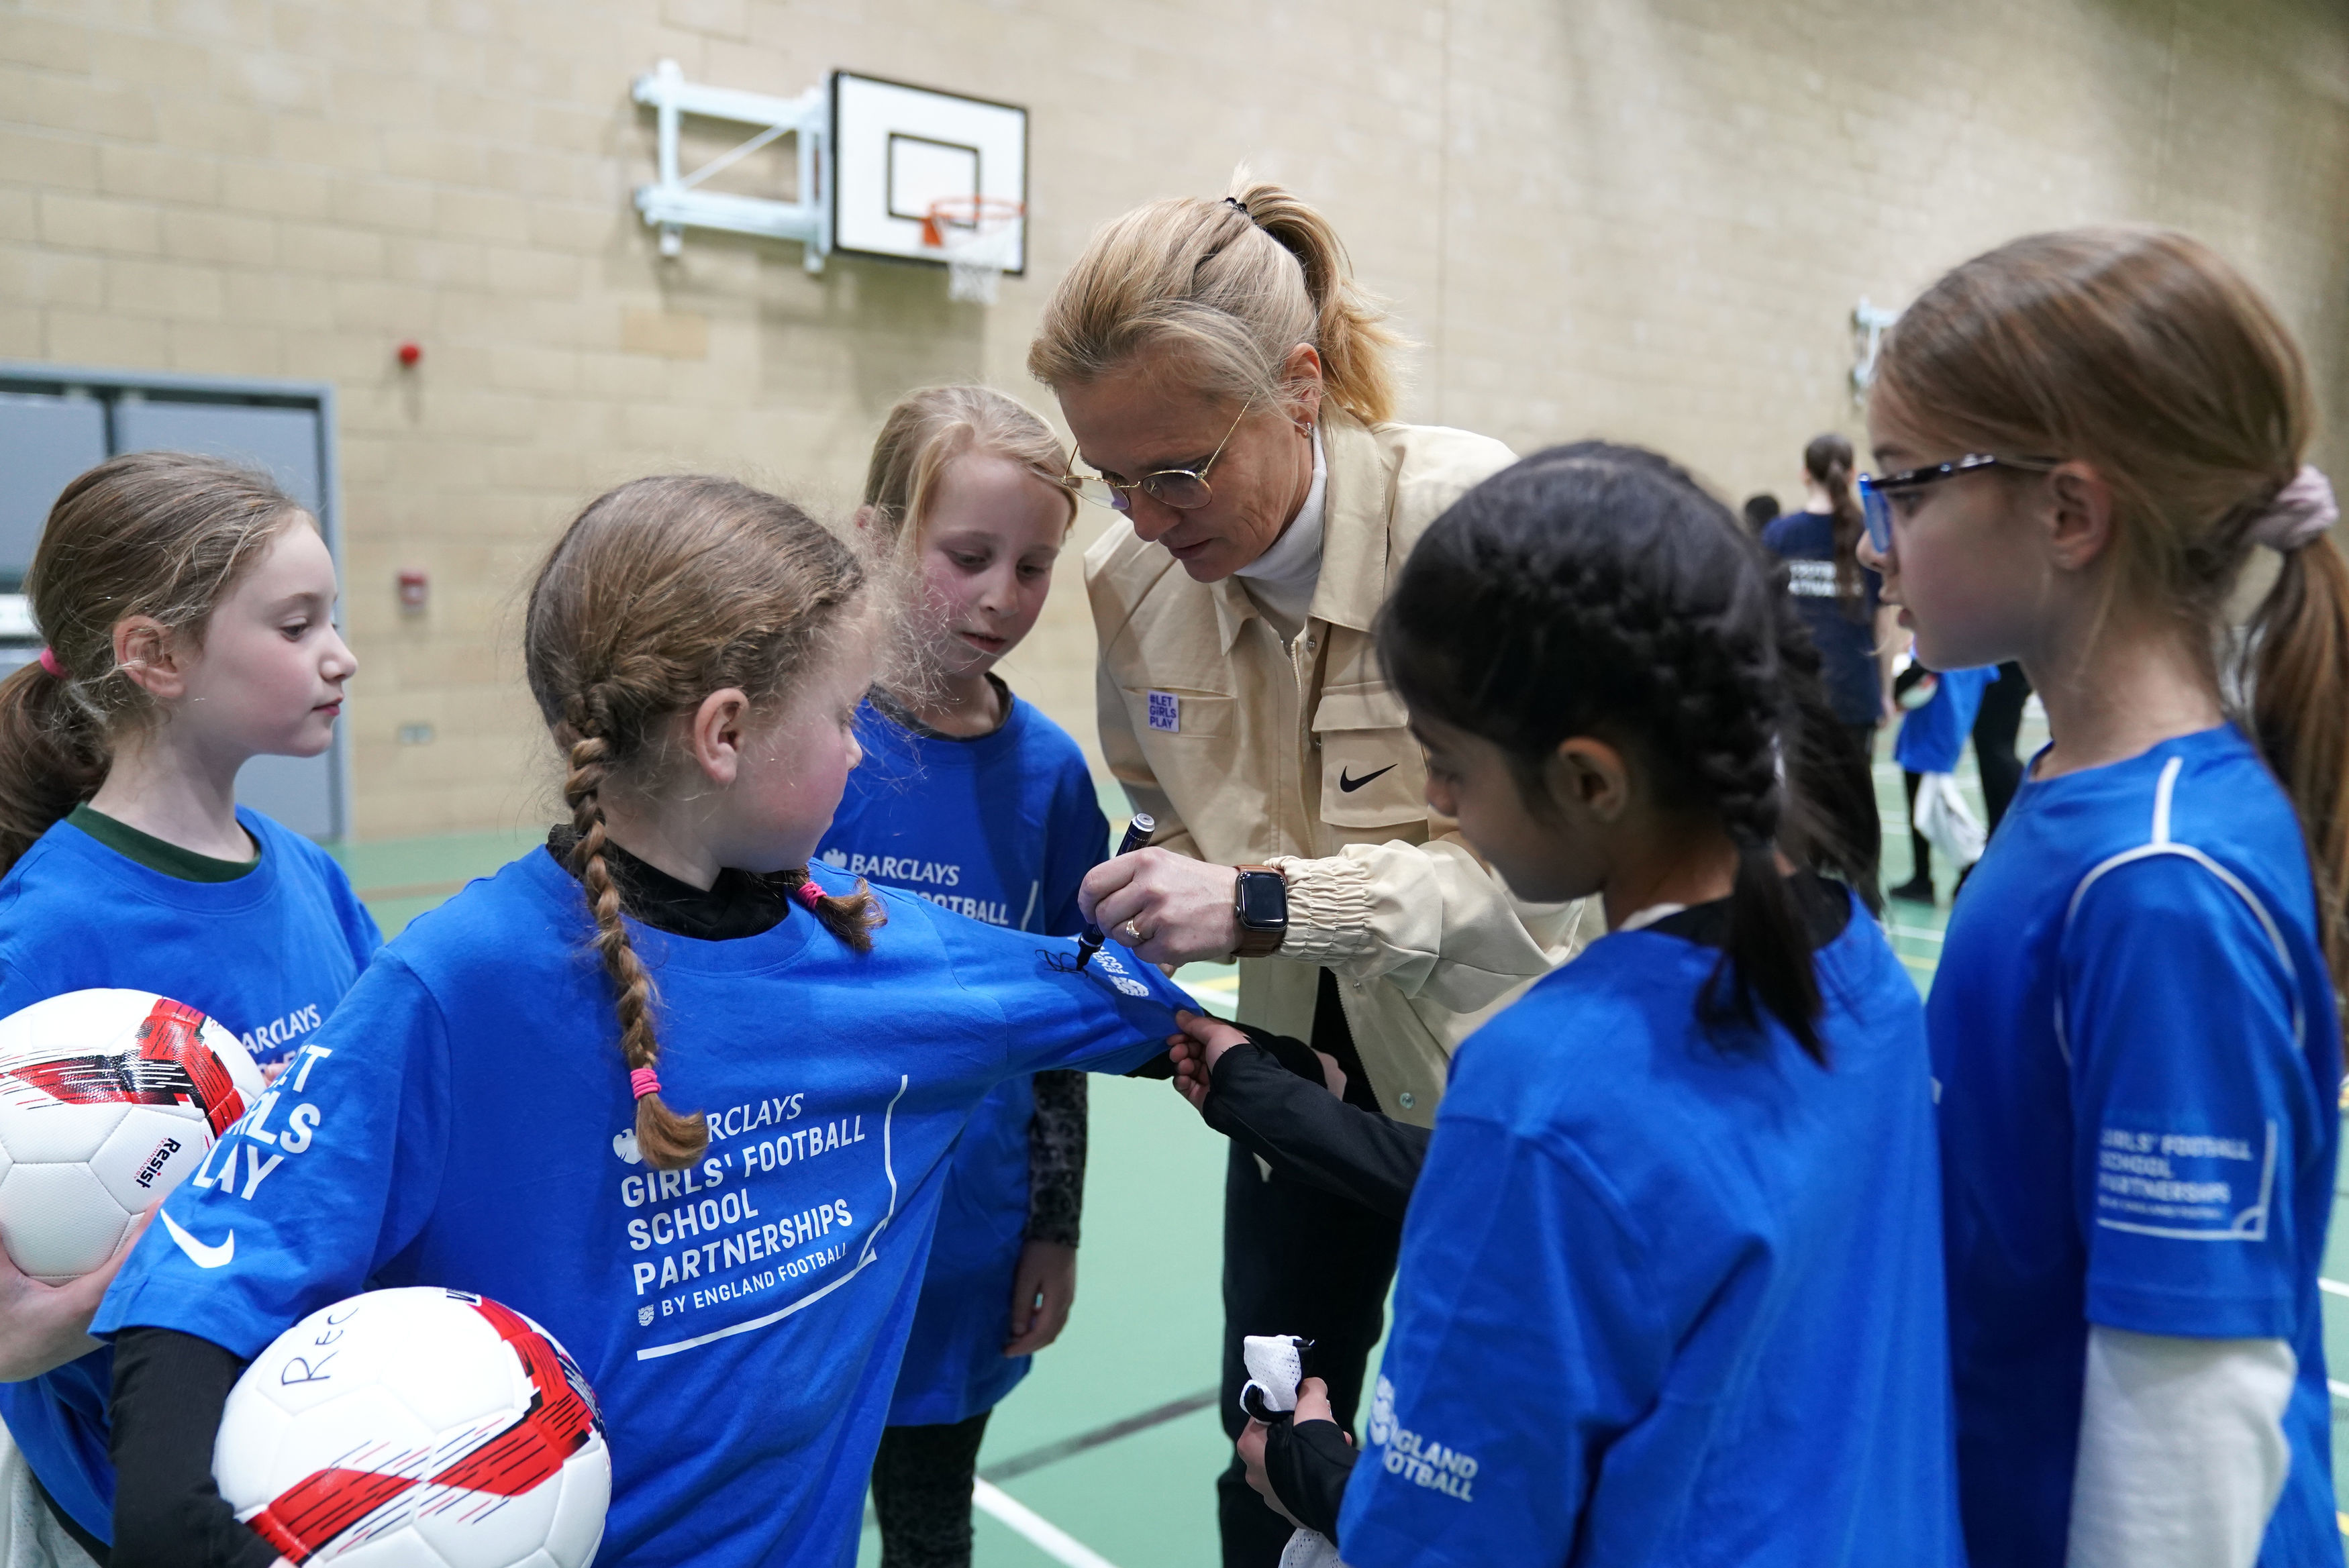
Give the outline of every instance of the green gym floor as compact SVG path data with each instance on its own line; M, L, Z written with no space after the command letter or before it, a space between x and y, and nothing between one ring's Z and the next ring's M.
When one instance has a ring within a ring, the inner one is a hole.
M1217 1562L1212 1480L1229 1457L1214 1407L1217 1349L1220 1208L1224 1162L1221 1143L1166 1085L1096 1077L1078 1302L1062 1340L1037 1357L1033 1373L995 1412L981 1456L975 1560L979 1568L1204 1568ZM358 843L336 852L387 934L541 841L535 830ZM1887 919L1896 948L1923 989L1937 966L1951 879L1940 866L1938 904L1889 903ZM2329 1243L2324 1274L2328 1365L2349 1377L2349 1237L2336 1228ZM1880 759L1875 771L1885 830L1884 883L1895 886L1912 870L1898 769ZM1195 965L1178 977L1216 1011L1228 1013L1236 997L1236 973L1226 965ZM2336 1476L2349 1480L2348 1381L2334 1380ZM2035 707L2023 737L2026 757L2045 738ZM878 1564L877 1534L867 1527L860 1564ZM1970 760L1961 777L1979 815L1982 797ZM1104 810L1122 820L1123 801L1104 791Z

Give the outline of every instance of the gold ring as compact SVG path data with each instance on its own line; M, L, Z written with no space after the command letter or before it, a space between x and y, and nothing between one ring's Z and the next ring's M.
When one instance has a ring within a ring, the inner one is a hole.
M1147 940L1132 918L1123 923L1123 929L1131 939L1133 944L1138 945Z

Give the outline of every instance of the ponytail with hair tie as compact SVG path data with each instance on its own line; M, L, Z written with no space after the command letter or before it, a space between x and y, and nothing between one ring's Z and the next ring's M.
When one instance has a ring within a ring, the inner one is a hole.
M2303 464L2296 474L2253 520L2248 533L2252 542L2288 555L2325 536L2341 516L2334 491L2327 476L2313 465Z

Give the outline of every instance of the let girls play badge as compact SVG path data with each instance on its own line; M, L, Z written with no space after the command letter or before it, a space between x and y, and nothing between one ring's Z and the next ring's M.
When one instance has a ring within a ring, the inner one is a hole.
M1180 727L1180 698L1174 693L1151 689L1147 694L1147 723L1151 730L1178 734Z

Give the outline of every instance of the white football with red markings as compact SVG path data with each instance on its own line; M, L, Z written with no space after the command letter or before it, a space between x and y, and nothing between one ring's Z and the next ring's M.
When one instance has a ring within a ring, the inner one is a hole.
M262 1075L233 1033L191 1006L145 991L101 987L61 994L0 1019L0 1243L18 1270L47 1284L64 1284L105 1264L140 1215L199 1168L219 1137L264 1092Z
M367 1568L587 1568L602 1539L611 1490L609 1452L595 1394L564 1348L533 1321L485 1297L431 1286L363 1293L313 1314L279 1336L245 1369L228 1398L215 1444L212 1470L221 1493L243 1522L293 1563L336 1562Z

